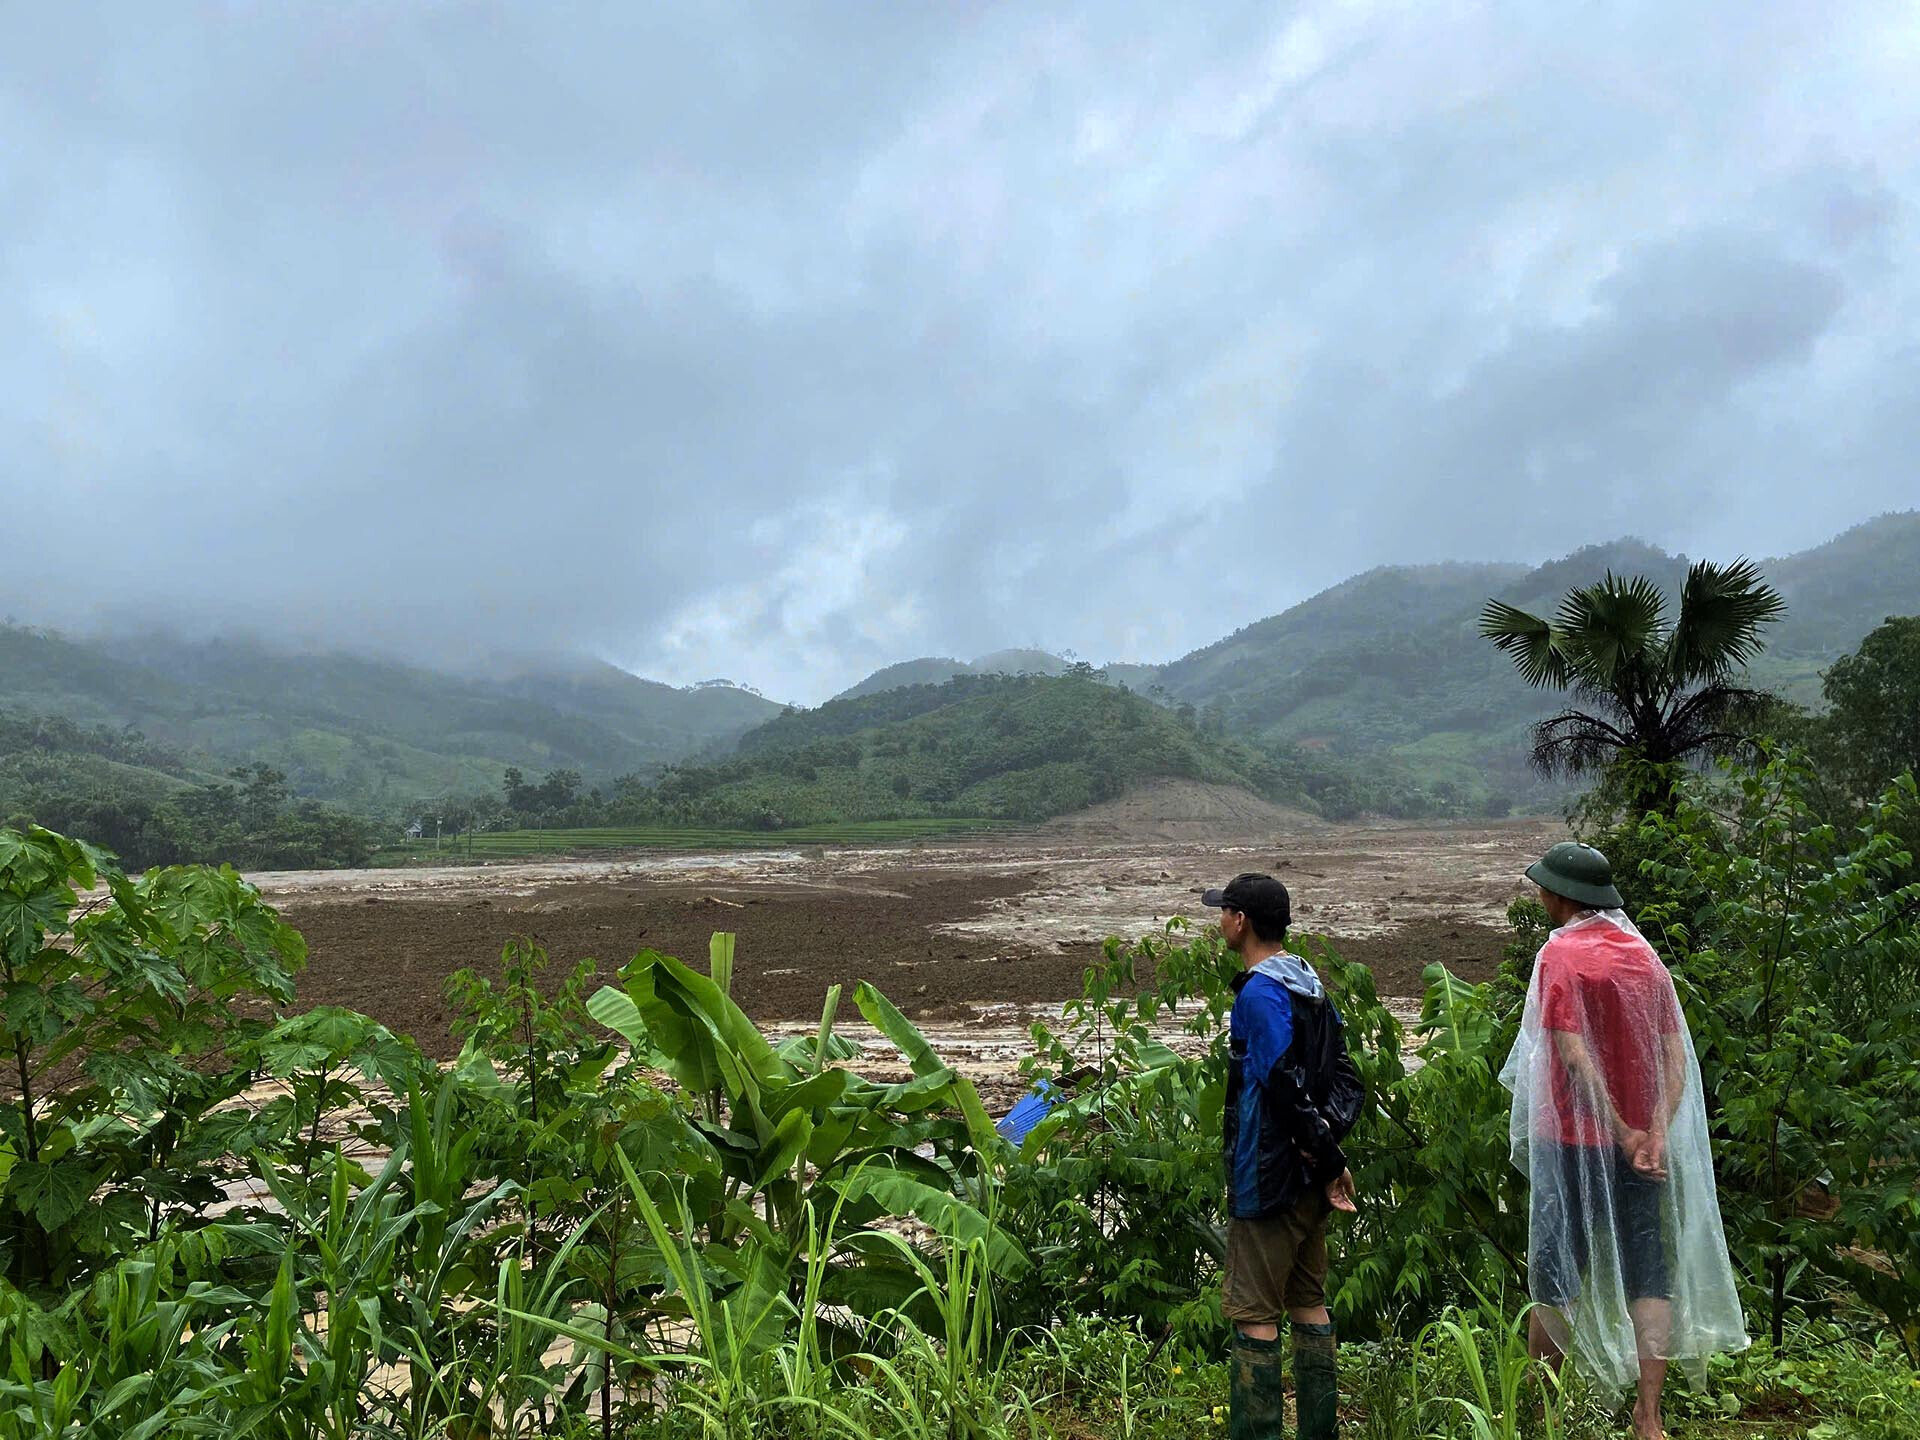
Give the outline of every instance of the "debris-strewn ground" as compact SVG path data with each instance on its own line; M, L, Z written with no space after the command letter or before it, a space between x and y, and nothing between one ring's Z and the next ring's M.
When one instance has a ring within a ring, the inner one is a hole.
M1423 967L1437 959L1476 979L1489 971L1503 942L1502 916L1525 864L1561 832L1556 824L1536 820L1460 825L1387 824L1339 827L1288 815L1192 817L1215 838L1164 838L1184 827L1178 797L1102 825L1080 822L1021 837L907 848L666 855L423 869L264 874L253 878L309 940L310 963L299 984L302 1002L350 1005L416 1037L432 1054L449 1053L443 983L456 968L493 965L509 937L530 934L549 948L555 969L590 955L609 973L643 946L702 962L712 930L738 933L735 996L758 1021L816 1019L825 987L871 979L909 1014L974 1049L1075 993L1103 935L1147 933L1175 914L1198 914L1198 891L1247 868L1274 871L1293 889L1297 927L1336 937L1344 953L1373 965L1383 995L1417 996ZM1203 787L1188 787L1191 810L1212 803Z

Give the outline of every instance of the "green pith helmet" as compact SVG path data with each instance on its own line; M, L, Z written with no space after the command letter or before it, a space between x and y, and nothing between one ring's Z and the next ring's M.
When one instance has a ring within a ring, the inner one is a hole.
M1526 877L1545 890L1583 905L1616 910L1623 905L1622 897L1614 885L1610 863L1604 854L1591 846L1569 841L1555 844L1525 872Z

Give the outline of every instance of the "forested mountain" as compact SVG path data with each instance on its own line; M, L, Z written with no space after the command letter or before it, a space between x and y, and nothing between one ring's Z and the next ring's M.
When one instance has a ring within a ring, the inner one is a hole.
M1201 729L1239 736L1282 755L1296 746L1339 762L1358 804L1458 811L1553 803L1556 792L1526 768L1526 729L1549 710L1551 698L1522 684L1511 666L1477 635L1479 609L1492 596L1534 611L1552 611L1567 591L1613 572L1645 574L1675 594L1690 561L1634 539L1623 539L1581 549L1547 564L1465 563L1377 567L1164 666L1114 665L1105 670L1107 681L1193 711ZM1920 512L1882 516L1812 549L1761 563L1791 607L1754 668L1754 680L1806 705L1819 702L1819 672L1890 614L1920 613ZM925 658L878 671L839 698L870 696L1008 666L1004 654L971 663ZM1031 661L1045 652L1011 652Z
M1864 634L1889 616L1920 613L1920 510L1884 516L1856 527L1812 549L1766 562L1762 569L1789 601L1789 613L1778 629L1773 648L1781 654L1827 661L1857 646Z
M1477 614L1490 595L1539 612L1607 572L1641 573L1674 590L1688 560L1624 539L1537 566L1468 563L1374 569L1162 667L1128 664L1093 672L1043 651L1010 649L967 661L929 657L888 666L815 711L792 711L724 682L678 690L593 661L544 662L477 679L345 654L292 654L238 641L188 642L156 635L87 642L12 625L0 627L0 813L46 810L55 798L93 806L130 796L149 808L224 781L232 767L265 765L286 775L287 804L316 799L395 824L431 797L490 796L497 811L507 771L578 776L558 810L618 799L622 809L734 822L971 813L1031 817L1107 797L1115 786L1162 775L1239 782L1273 798L1314 803L1326 813L1458 814L1552 805L1558 797L1526 769L1526 729L1551 703L1477 635ZM1920 513L1884 516L1812 549L1761 563L1790 605L1753 677L1805 703L1819 700L1818 673L1888 615L1920 613ZM656 794L645 783L673 761L683 765ZM261 814L271 807L258 774L251 781Z
M1464 794L1541 802L1548 796L1525 766L1527 727L1548 712L1554 697L1524 686L1510 663L1477 635L1478 611L1493 596L1538 613L1553 611L1566 591L1613 573L1645 574L1675 596L1690 561L1630 538L1583 549L1538 567L1483 565L1386 567L1355 578L1163 668L1157 680L1166 693L1215 717L1227 731L1271 743L1294 743L1340 755L1398 760L1429 785L1445 784ZM1883 516L1813 550L1760 562L1763 572L1788 600L1788 617L1768 634L1768 647L1753 668L1753 680L1805 704L1818 703L1818 673L1890 614L1920 613L1920 513Z
M1173 777L1236 785L1276 800L1312 804L1306 775L1288 761L1219 736L1203 734L1177 714L1077 667L1063 675L959 675L939 685L920 685L831 701L814 710L789 710L743 738L737 756L717 764L673 768L654 787L616 792L607 819L630 823L650 822L769 828L843 820L871 820L946 815L1037 821L1113 798L1140 780Z
M232 766L260 761L284 772L294 793L364 810L384 810L447 791L496 791L509 765L532 771L571 769L597 779L652 769L716 743L727 744L780 707L749 692L724 685L678 690L590 661L493 679L464 678L392 662L338 654L288 654L237 641L188 642L157 635L87 643L46 631L0 626L0 709L19 717L60 716L82 727L135 730L174 759L145 780L153 786L182 774L219 774ZM0 809L22 786L9 757L0 757Z
M885 666L832 698L846 700L907 686L939 685L959 675L1023 674L1058 675L1067 671L1069 660L1044 650L1016 648L996 651L969 662L946 657L922 657Z

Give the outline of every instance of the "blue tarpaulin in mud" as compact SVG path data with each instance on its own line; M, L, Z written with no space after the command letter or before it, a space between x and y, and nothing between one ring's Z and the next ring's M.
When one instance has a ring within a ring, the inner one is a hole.
M996 1125L997 1132L1015 1145L1021 1144L1027 1136L1065 1096L1064 1092L1050 1082L1042 1080L1024 1097Z

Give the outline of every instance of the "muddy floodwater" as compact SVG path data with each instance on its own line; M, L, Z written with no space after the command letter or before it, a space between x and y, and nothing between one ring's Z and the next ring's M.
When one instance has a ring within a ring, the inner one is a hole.
M1296 928L1331 936L1346 955L1371 965L1383 996L1417 997L1423 967L1438 959L1471 979L1491 973L1504 940L1503 911L1521 889L1520 870L1565 829L1553 821L1338 826L1287 815L1249 823L1069 825L1016 837L900 848L779 850L715 855L656 854L435 868L263 874L251 877L309 941L309 965L300 980L301 1003L349 1005L415 1037L431 1055L451 1054L445 978L467 965L490 972L508 938L531 935L549 949L554 974L585 956L609 973L644 946L703 965L711 931L737 933L735 996L751 1016L779 1030L816 1020L826 986L871 980L971 1070L998 1070L1017 1053L1025 1023L1078 993L1083 970L1105 935L1155 932L1173 914L1200 915L1199 892L1245 869L1267 870L1285 879L1294 897Z

